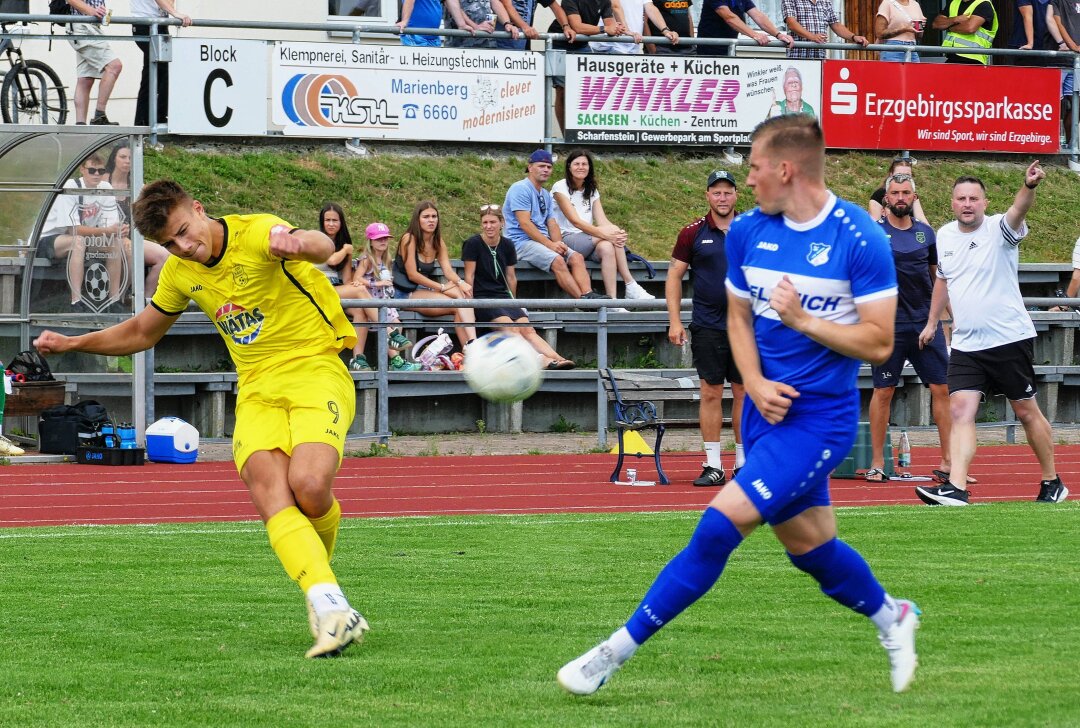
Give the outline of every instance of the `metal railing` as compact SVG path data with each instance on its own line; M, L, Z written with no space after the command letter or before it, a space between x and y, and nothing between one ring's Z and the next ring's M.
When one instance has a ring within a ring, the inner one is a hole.
M365 36L435 35L446 37L488 37L507 40L512 36L504 31L488 33L436 28L406 28L401 30L392 25L342 22L310 22L243 20L192 19L191 27L257 30L282 30L324 33L351 34L353 44L360 44ZM174 18L141 18L115 15L111 20L112 25L150 26L150 36L107 36L109 41L150 42L150 98L156 98L158 87L158 63L168 62L167 27L182 27L182 21ZM914 53L941 55L961 54L972 55L972 49L922 45L908 46L873 44L864 47L857 44L840 42L818 43L797 40L793 46L801 48L848 51L904 52L908 59ZM721 55L734 56L738 47L757 49L787 47L776 40L763 46L748 38L725 39L680 37L679 44L724 50ZM1080 55L1069 51L1023 50L990 48L977 50L979 54L998 57L1044 58L1050 61L1066 59L1071 61L1075 78L1080 80ZM99 23L94 16L64 16L0 13L0 23L41 22L62 25L77 23ZM1074 85L1071 115L1072 140L1068 150L1074 170L1080 171L1080 134L1074 133L1080 123L1080 82ZM553 79L549 63L545 73L545 99L547 110L544 127L545 144L561 143L564 139L554 136ZM544 42L546 54L566 54L554 45L566 39L562 34L540 33L537 39ZM169 129L159 127L155 104L148 105L151 144L157 143L157 135ZM635 43L631 36L610 36L600 33L579 38L609 42ZM672 45L664 36L644 36L641 42L659 45ZM24 38L53 39L53 34L17 34ZM15 34L0 34L9 38Z

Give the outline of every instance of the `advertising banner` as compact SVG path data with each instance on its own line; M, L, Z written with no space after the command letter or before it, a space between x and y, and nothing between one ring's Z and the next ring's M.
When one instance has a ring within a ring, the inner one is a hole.
M272 52L272 119L288 135L384 139L509 142L539 142L544 136L544 59L541 53L450 48L278 42Z
M169 132L177 134L246 135L264 135L267 130L267 42L259 40L245 40L177 37L171 40L173 72L169 76Z
M784 113L819 113L821 95L821 63L814 61L764 60L760 59L566 54L566 139L568 143L699 144L748 145L750 133L761 120Z
M1053 153L1058 152L1060 70L1043 68L946 64L885 63L877 61L825 61L823 75L825 106L821 115L827 147L836 148L929 150L947 152L970 151Z

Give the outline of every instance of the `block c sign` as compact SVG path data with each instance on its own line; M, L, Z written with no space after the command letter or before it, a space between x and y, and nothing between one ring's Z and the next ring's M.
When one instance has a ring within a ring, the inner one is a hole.
M267 130L268 49L265 41L203 38L173 38L172 43L172 69L169 80L169 132L178 134L263 135Z

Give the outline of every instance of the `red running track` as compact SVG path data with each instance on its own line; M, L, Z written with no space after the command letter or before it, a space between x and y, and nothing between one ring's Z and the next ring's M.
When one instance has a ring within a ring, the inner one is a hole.
M700 510L712 497L716 489L692 487L689 482L701 472L701 453L665 453L663 459L672 486L628 487L607 482L616 458L607 454L570 455L473 456L346 459L334 488L346 516L364 517L686 510ZM0 467L0 527L90 524L125 524L251 520L258 517L231 461L183 465L151 464L141 467L110 467L73 465ZM980 447L971 474L980 480L972 489L973 502L1034 499L1041 476L1033 453L1025 446ZM844 506L918 503L911 481L869 485L862 480L832 480L833 504ZM1058 446L1056 451L1059 473L1076 494L1080 491L1080 446ZM939 463L937 449L915 448L913 473L926 474ZM655 477L650 458L628 458L628 465L637 469L639 481Z

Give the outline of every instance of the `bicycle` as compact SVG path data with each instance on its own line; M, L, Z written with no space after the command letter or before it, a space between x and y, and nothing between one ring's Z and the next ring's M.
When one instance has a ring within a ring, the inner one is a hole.
M0 112L5 123L22 124L65 124L68 113L68 102L65 90L57 73L46 63L33 59L25 59L18 43L13 38L5 38L0 41L0 53L6 56L10 69L5 73L0 90ZM7 24L0 24L0 29L5 33L9 32Z

